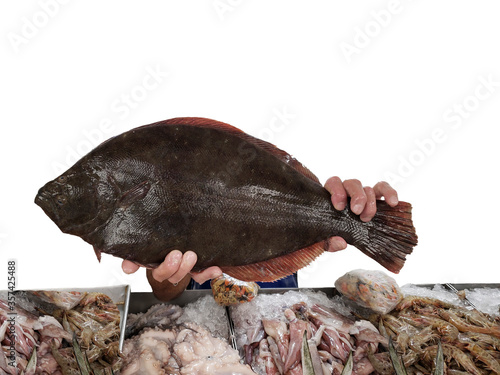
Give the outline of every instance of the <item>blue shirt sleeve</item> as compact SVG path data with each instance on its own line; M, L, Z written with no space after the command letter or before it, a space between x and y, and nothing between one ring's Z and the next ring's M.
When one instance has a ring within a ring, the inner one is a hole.
M298 282L296 273L281 279L274 282L256 282L261 288L298 288ZM210 284L210 280L202 284L199 284L192 280L186 289L196 290L203 289L209 289L211 288Z

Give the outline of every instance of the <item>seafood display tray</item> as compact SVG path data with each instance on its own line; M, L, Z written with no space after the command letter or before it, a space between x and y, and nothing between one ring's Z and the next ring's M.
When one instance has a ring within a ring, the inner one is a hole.
M129 313L138 313L147 311L152 306L156 304L163 303L178 305L182 307L197 300L198 299L207 295L212 295L211 289L202 289L198 290L185 290L180 297L166 302L162 302L154 297L153 293L147 292L132 292L131 294L129 308ZM291 290L301 291L301 288L266 288L259 290L259 294L263 294L284 293ZM306 290L321 291L330 296L337 294L335 288L314 288L316 289L307 288Z
M102 293L109 296L117 306L120 313L120 333L119 348L122 349L125 335L126 319L129 312L129 304L131 292L131 289L129 285L120 285L116 286L83 288L58 288L42 289L45 291L51 291L91 293L91 292ZM2 290L0 293L0 298L7 299L8 291ZM30 290L18 290L14 292L18 295L28 291Z
M129 312L135 314L140 313L144 313L149 310L151 306L159 304L165 303L155 298L154 293L140 292L131 294L129 308ZM330 299L341 294L334 288L266 288L260 289L259 294L284 294L288 292L320 292ZM471 290L481 288L488 288L500 290L500 284L451 284L419 284L415 286L429 290L429 295L436 286L442 286L453 294L463 289ZM212 295L212 290L207 289L203 290L186 290L177 298L166 303L183 307L196 301L201 298L205 298ZM221 324L227 328L227 336L224 335L234 349L239 350L242 356L242 349L237 342L237 337L235 329L235 322L229 308L226 308L225 321ZM199 317L203 319L203 311L195 312ZM465 303L475 307L466 297ZM254 308L259 309L259 303Z
M128 308L130 313L137 313L147 311L152 306L159 303L165 303L155 298L152 292L131 292L130 301ZM166 303L184 306L204 296L213 294L209 288L204 290L187 290L179 297ZM325 293L327 296L332 297L339 294L335 288L264 288L259 290L259 294L265 294L284 293L291 290L295 291L308 290ZM459 290L465 289L488 288L495 288L500 289L500 283L484 284L458 283L456 284L450 284ZM416 284L416 286L432 289L434 286L440 284Z

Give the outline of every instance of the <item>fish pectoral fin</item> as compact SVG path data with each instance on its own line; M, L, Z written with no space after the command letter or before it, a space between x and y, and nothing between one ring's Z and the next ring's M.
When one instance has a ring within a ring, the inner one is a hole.
M100 250L96 247L95 246L93 247L96 255L99 262L101 261L101 250Z
M222 266L220 267L223 272L233 277L243 281L268 282L276 281L292 274L296 272L300 269L308 265L326 250L326 245L325 240L304 248L293 252L289 254L285 255L265 261L260 262L247 265L237 266Z
M149 181L144 181L124 193L119 200L119 206L124 207L131 205L132 203L145 197L150 189L151 185Z

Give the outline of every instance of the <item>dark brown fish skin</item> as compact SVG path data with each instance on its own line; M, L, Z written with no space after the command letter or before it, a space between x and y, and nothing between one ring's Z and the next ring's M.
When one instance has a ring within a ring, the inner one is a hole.
M317 182L305 176L290 165L287 158L280 158L242 138L236 132L206 126L193 126L204 119L176 119L137 128L106 141L88 154L62 175L41 188L35 201L58 226L64 232L77 235L94 246L97 252L105 252L148 267L154 267L161 263L168 252L174 249L196 251L198 258L195 271L214 265L231 266L260 262L293 252L333 236L340 235L350 243L363 240L368 228L347 207L343 212L334 209L328 192ZM53 203L63 197L65 202Z

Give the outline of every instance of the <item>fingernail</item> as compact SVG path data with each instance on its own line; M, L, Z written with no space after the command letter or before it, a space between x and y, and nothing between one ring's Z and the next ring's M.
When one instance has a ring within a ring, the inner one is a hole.
M363 208L363 206L359 204L355 204L352 209L353 212L358 215L362 212Z
M124 266L122 266L122 268L123 272L127 274L130 274L134 272L133 266L129 266L128 264Z
M341 211L345 209L345 204L343 202L339 202L334 205L335 209Z
M394 206L398 204L398 199L395 197L390 197L388 203L392 206Z
M197 259L196 256L196 254L192 252L187 252L189 253L186 253L185 257L186 261L190 261L188 262L195 261Z
M173 254L172 254L169 260L169 264L172 265L176 265L180 263L182 256L181 254L175 253Z

